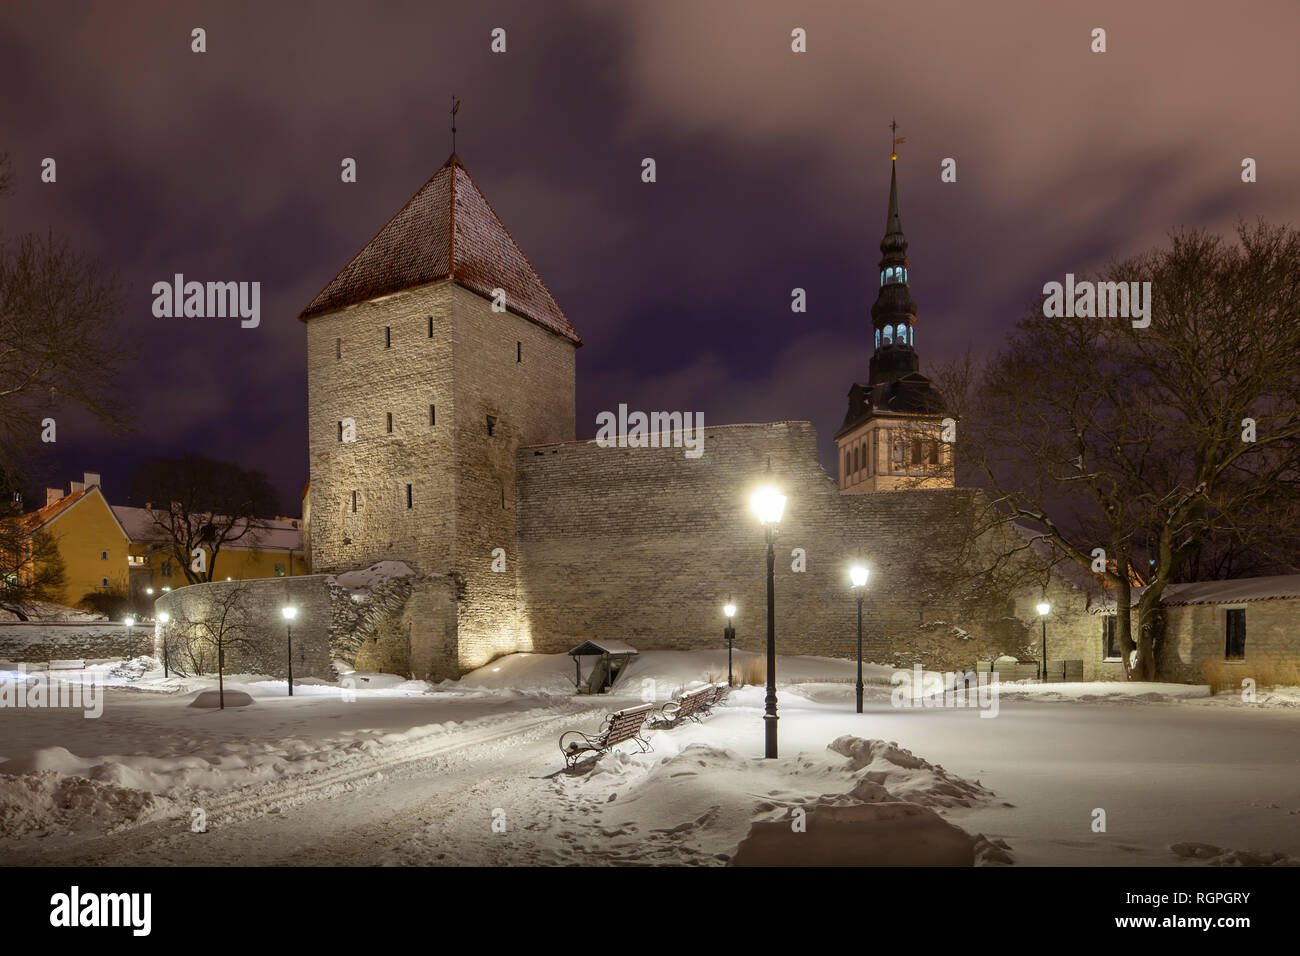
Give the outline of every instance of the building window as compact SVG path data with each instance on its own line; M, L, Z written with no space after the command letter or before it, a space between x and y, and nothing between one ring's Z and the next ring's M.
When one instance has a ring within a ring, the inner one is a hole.
M881 347L881 333L879 329L875 329L875 348L878 349Z
M432 338L434 333L434 318L430 315L427 319L427 337Z
M275 576L285 576L286 572L286 568L284 563L276 563L274 566L274 572Z
M101 560L108 560L108 550L101 550Z
M900 323L897 328L896 341L899 345L903 345L907 344L907 337L906 326Z
M1119 644L1117 630L1117 617L1113 615L1104 615L1102 619L1102 656L1104 661L1116 661L1123 660Z
M486 419L487 429L487 433L490 437L493 435L497 420L494 416L489 415Z
M429 404L429 423L431 426L436 425L436 412L434 404Z
M912 439L911 444L911 464L918 465L922 464L923 458L922 443L920 439Z
M109 579L106 577L101 577L101 586L106 588L109 587Z
M413 486L410 484L406 484L406 507L410 510L413 506Z
M354 489L351 494L351 510L355 513L358 509L358 492Z
M386 429L388 433L393 433L393 414L390 412L388 412L386 418Z
M884 338L884 345L892 345L893 326L888 325L883 328Z
M516 359L517 363L521 363L522 359L522 343L517 340L517 350Z
M338 441L341 442L343 441L343 424L341 420L337 422L338 428Z
M385 348L391 348L391 327L385 327Z
M336 361L341 359L341 338L336 338Z
M851 452L847 449L844 453L843 462L843 474L847 477L851 472Z
M1226 621L1225 660L1243 660L1245 656L1246 628L1245 616L1247 611L1243 608L1227 609Z

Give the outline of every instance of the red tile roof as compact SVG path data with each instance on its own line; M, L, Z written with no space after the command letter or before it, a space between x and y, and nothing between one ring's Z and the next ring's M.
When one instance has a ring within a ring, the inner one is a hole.
M33 512L28 513L17 519L25 533L30 533L46 525L84 497L90 491L89 489L73 492Z
M445 163L312 301L298 317L303 320L350 305L449 278L465 288L490 298L495 287L506 291L506 308L581 346L581 339L556 301L454 152Z

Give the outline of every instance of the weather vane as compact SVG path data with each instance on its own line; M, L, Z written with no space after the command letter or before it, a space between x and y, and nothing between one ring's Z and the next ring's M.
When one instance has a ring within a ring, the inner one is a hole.
M891 120L890 129L891 127L891 134L896 137L897 127L896 120ZM905 138L893 138L892 147L905 143ZM896 161L898 157L897 154L896 149L891 148L891 160Z
M457 113L462 102L452 94L452 106L450 111L451 117L451 126L453 154L456 152L456 133L457 131L455 123Z

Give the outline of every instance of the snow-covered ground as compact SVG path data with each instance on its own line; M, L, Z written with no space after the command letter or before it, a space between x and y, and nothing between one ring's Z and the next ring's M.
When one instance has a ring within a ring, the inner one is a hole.
M243 675L225 681L253 702L223 711L190 705L216 681L181 678L106 661L96 672L105 682L102 716L91 720L75 709L0 709L0 855L12 862L425 864L779 862L1097 864L1259 863L1300 856L1300 691L1261 691L1255 704L1187 685L1002 684L994 718L977 708L894 706L893 669L869 665L865 714L853 713L853 662L801 656L779 659L781 759L763 761L763 689L742 687L702 722L648 733L649 754L630 744L567 774L556 742L563 729L596 730L604 713L727 675L725 652L645 652L632 663L613 696L574 697L567 655L512 654L456 682L429 685L384 675L352 674L355 690L318 682L297 684L290 700L284 682ZM203 811L207 833L192 830L194 810Z

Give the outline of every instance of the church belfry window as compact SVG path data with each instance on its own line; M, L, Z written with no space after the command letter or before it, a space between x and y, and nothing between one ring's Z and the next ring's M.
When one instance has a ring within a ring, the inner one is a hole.
M892 345L893 327L889 325L884 327L884 345Z
M881 347L881 333L879 329L875 329L875 348L878 349Z

